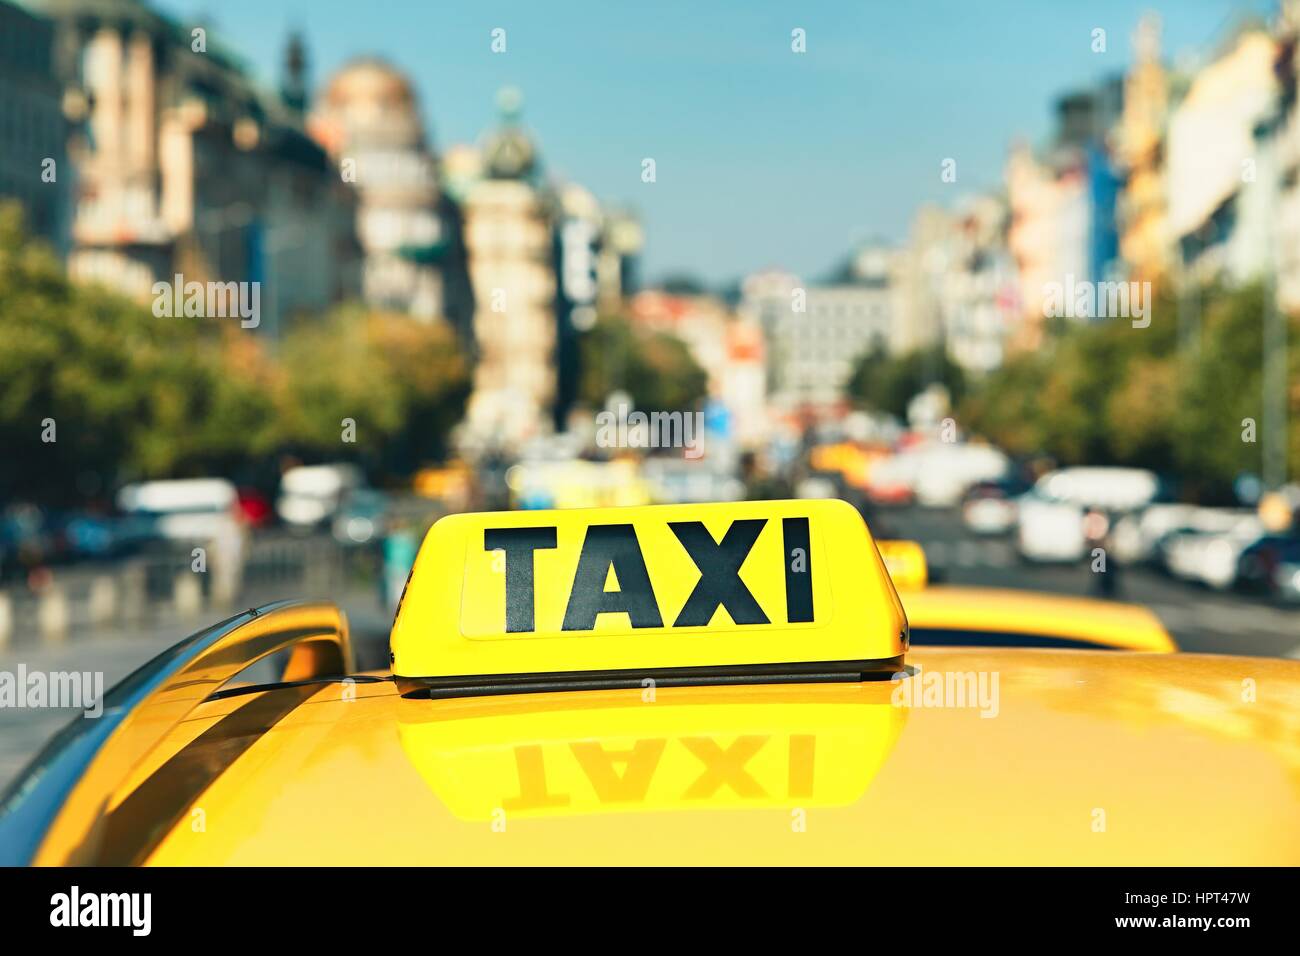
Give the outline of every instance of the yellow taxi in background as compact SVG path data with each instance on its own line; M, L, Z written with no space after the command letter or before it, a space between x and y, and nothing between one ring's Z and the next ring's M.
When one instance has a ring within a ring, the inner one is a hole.
M1300 851L1300 662L1070 647L917 647L909 635L909 615L940 629L1015 631L1017 594L978 605L901 601L863 519L844 502L822 500L456 515L439 520L423 541L392 631L390 671L353 674L346 620L333 606L284 602L245 613L188 638L112 690L100 721L78 720L50 745L4 799L0 827L2 862L46 864L1296 864ZM273 654L288 657L279 683L245 686L240 672Z
M1108 648L1161 653L1178 651L1175 641L1154 613L1139 605L1099 599L1021 590L937 585L929 584L928 566L924 551L917 542L905 540L880 540L877 546L906 608L913 645L1042 647L1051 648Z

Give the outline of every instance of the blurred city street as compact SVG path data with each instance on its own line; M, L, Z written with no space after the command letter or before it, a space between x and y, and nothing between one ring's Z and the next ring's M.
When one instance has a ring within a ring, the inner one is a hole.
M1036 640L1080 641L1077 616L1131 603L1156 614L1146 638L1189 653L1300 658L1300 0L1090 5L1033 14L952 3L941 16L887 3L756 16L676 5L691 28L664 38L619 5L594 5L575 22L517 3L503 28L476 9L414 4L378 17L340 2L293 14L282 4L232 0L211 16L198 0L0 0L0 789L77 710L27 696L17 673L95 675L106 689L189 634L274 600L332 601L346 611L360 668L387 675L389 632L429 527L454 513L841 498L860 510L874 538L910 553L915 581L890 565L903 603L948 585L1088 599L1038 603ZM1125 632L1098 643L1132 651ZM935 45L917 57L898 37Z
M1167 575L1145 567L1120 570L1120 600L1142 604L1155 612L1185 652L1291 657L1300 657L1300 609L1267 605L1236 594L1219 592L1170 579ZM922 543L930 563L932 579L942 583L1031 590L1065 594L1088 595L1096 593L1096 576L1085 566L1036 565L1021 561L1012 543L1004 539L991 540L968 532L954 511L912 508L883 514L873 524L877 534L911 539Z

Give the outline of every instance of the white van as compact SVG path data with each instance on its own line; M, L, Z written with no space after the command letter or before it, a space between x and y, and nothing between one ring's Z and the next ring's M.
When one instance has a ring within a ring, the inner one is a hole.
M1150 470L1118 467L1070 467L1047 473L1036 483L1035 490L1041 496L1051 500L1071 502L1086 508L1126 512L1145 507L1153 501L1159 490L1158 477Z
M225 479L205 478L149 481L127 485L120 490L117 497L118 507L126 514L149 517L157 534L166 540L186 542L193 541L210 541L228 534L239 523L236 512L237 494L235 486Z

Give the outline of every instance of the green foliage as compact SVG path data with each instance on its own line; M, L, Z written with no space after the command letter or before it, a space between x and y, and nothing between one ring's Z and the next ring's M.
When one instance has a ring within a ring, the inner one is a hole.
M378 469L408 472L441 454L450 427L461 417L469 387L469 370L449 330L390 316L369 316L351 309L291 331L275 359L266 354L261 340L231 323L153 316L150 301L135 302L101 288L70 283L56 257L25 237L16 207L0 206L0 471L0 497L57 503L75 498L90 476L95 487L110 488L133 478L233 474L286 448L325 459L355 448L369 452L367 463ZM341 445L341 420L356 419L358 446ZM44 420L54 420L56 442L42 441Z
M951 360L942 346L916 350L897 357L890 357L881 347L865 353L857 360L847 385L848 394L855 402L875 411L888 413L904 419L909 401L931 384L940 384L946 387L954 404L962 399L966 391L966 381L962 369Z
M345 308L322 321L299 324L286 338L281 353L287 375L284 438L299 454L320 460L359 456L382 471L407 474L445 454L447 433L463 414L471 383L470 370L450 328L444 324L424 325L396 315L368 315L356 308ZM340 445L344 418L356 422L356 445Z
M666 333L645 331L621 317L604 317L580 339L581 370L580 397L591 408L603 408L609 395L620 390L630 394L634 408L646 411L671 411L692 409L707 394L708 374L695 360L682 340Z
M6 450L0 470L0 494L54 501L72 497L80 479L92 474L100 486L133 477L203 473L265 444L266 434L258 425L271 415L271 401L241 376L224 374L222 331L182 319L157 319L147 302L133 302L99 288L71 285L53 254L26 239L15 207L0 210L0 385L0 443ZM43 441L45 419L53 419L56 441Z
M1069 325L1052 338L1041 351L1013 356L970 395L960 410L963 423L1015 454L1048 454L1064 464L1118 464L1146 467L1181 478L1188 497L1226 499L1233 479L1244 472L1260 473L1261 444L1242 442L1242 419L1251 418L1263 425L1263 326L1267 292L1257 284L1237 289L1208 288L1195 300L1158 299L1151 310L1151 327L1140 329L1123 320ZM1293 317L1289 323L1289 404L1290 476L1300 475L1300 321Z

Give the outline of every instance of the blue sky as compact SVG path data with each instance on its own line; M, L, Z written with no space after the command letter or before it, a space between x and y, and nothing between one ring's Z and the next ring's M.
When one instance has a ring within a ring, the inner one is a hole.
M504 2L364 0L155 0L158 7L187 23L200 16L269 83L277 79L285 35L296 25L307 37L315 85L352 56L377 52L412 74L436 148L476 139L495 121L495 91L507 84L523 89L525 123L535 132L548 172L584 184L604 200L634 205L647 225L646 278L684 272L721 284L759 267L777 265L814 276L832 267L856 240L904 238L914 209L926 200L952 204L962 193L999 185L1007 144L1018 135L1038 141L1048 132L1054 96L1125 68L1138 15L1149 8L1162 14L1165 58L1177 61L1210 54L1229 28L1246 14L1272 15L1276 0L1086 0L876 0L836 3L573 0ZM507 30L507 53L492 54L489 35L496 26ZM656 159L657 183L641 183L641 158ZM956 157L958 181L941 183L940 163ZM806 30L807 53L791 53L791 29ZM1107 52L1091 51L1092 30L1107 30Z

